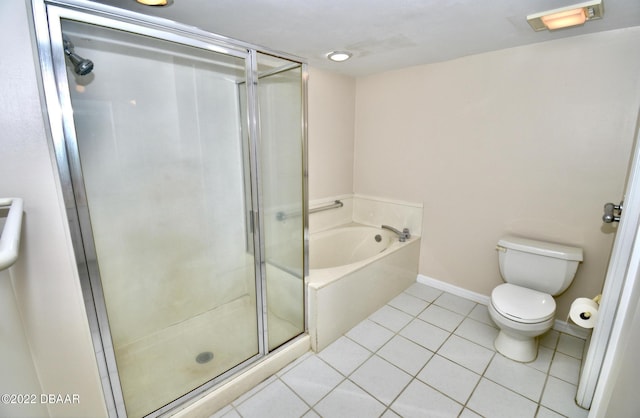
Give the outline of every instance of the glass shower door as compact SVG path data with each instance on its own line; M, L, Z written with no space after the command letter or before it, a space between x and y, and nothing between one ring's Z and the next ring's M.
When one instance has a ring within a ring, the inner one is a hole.
M247 121L241 117L246 100L239 100L238 83L246 80L246 57L240 52L225 54L146 36L63 19L63 36L72 44L75 53L94 62L92 73L78 76L67 59L67 75L76 134L67 134L72 178L87 267L92 288L104 295L104 305L96 301L101 333L108 326L111 342L105 345L105 352L112 349L128 417L147 415L260 353L258 309L253 234L246 215L252 211L251 190L241 133Z

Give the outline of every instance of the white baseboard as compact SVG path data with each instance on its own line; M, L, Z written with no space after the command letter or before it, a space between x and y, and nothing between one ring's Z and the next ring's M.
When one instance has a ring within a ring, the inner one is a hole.
M446 292L465 298L484 305L488 305L490 301L490 297L441 281L424 275L418 274L416 282L421 283Z
M416 281L418 282L432 287L473 301L486 306L490 303L490 297L485 295L462 288L421 274L418 274ZM556 319L554 323L553 329L557 331L577 337L585 340L592 331L570 323Z
M583 328L569 322L556 319L553 328L554 330L577 337L586 340L591 333L592 330Z

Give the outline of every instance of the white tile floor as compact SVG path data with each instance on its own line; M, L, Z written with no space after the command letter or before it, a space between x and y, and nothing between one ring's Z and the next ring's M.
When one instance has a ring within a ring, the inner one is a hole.
M486 307L469 300L417 283L318 354L307 354L212 416L216 418L246 417L267 418L306 417L509 417L586 417L589 412L578 407L574 401L584 344L584 340L552 330L541 338L538 358L532 363L524 364L512 361L497 353L493 347L493 341L498 332L488 315Z

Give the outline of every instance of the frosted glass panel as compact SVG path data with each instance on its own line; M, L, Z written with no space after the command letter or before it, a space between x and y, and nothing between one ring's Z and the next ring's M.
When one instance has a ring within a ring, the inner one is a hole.
M126 33L66 21L62 29L75 46L75 52L94 61L94 71L85 77L68 72L79 156L96 254L87 254L88 263L97 263L125 405L129 417L141 416L157 409L259 353L256 304L254 258L245 215L252 208L244 193L246 186L237 81L245 79L244 59Z
M303 173L302 80L302 66L286 60L258 53L258 67L261 73L258 84L258 95L260 107L261 157L262 168L261 177L264 212L265 249L268 316L268 347L272 349L304 332L304 285L303 276L304 245L303 234L304 230L303 213Z

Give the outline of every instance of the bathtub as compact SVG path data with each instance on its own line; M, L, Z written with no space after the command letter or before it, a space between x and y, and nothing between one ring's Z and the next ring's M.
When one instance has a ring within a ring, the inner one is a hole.
M404 242L400 242L395 234L388 230L375 227L356 224L350 224L309 235L309 260L310 270L307 278L308 304L308 327L313 351L320 351L414 283L417 278L420 237L413 237Z

